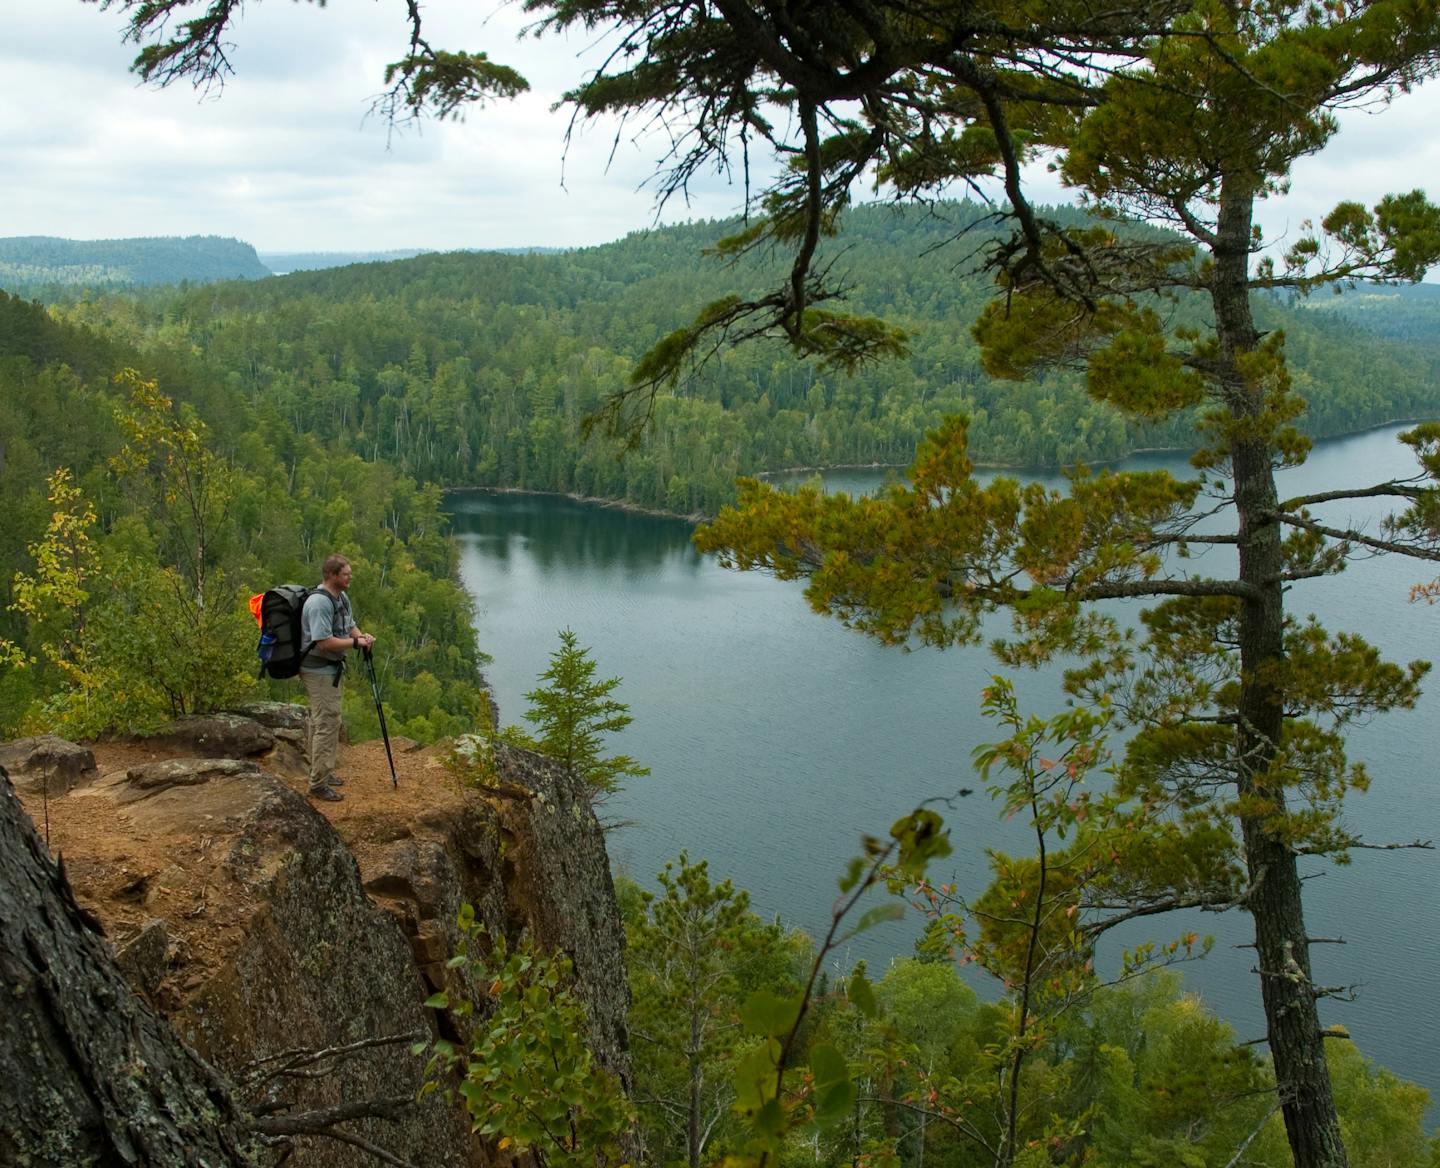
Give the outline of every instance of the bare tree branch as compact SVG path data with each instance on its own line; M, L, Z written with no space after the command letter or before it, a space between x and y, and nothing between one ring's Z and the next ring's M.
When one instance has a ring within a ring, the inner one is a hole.
M353 1101L303 1112L257 1117L254 1121L254 1130L265 1135L328 1135L328 1129L339 1123L358 1119L375 1118L394 1120L406 1109L415 1104L412 1095L368 1100Z
M1239 1145L1225 1168L1237 1168L1249 1146L1260 1133L1282 1106L1282 1100L1278 1097L1270 1108L1252 1130Z
M1270 517L1283 524L1331 537L1349 544L1357 544L1377 551L1394 553L1417 559L1440 562L1440 547L1433 548L1415 544L1408 544L1367 535L1354 529L1341 529L1318 523L1310 519L1281 512L1271 512Z
M1402 497L1412 499L1420 498L1427 492L1426 488L1409 485L1423 480L1418 476L1412 480L1393 480L1366 488L1343 489L1289 498L1280 503L1280 510L1288 512L1326 502L1376 497Z
M424 1030L418 1030L401 1034L363 1039L352 1043L326 1048L298 1048L261 1057L252 1061L241 1069L239 1080L242 1085L262 1083L271 1078L286 1074L295 1069L312 1065L333 1058L342 1058L369 1049L418 1041L428 1036ZM283 1068L265 1070L274 1063L285 1063Z

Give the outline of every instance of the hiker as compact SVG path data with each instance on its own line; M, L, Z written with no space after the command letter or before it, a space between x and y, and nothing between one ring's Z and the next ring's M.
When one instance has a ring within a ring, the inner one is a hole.
M310 646L300 665L300 675L309 695L310 714L307 723L307 753L309 760L309 794L313 799L337 802L344 797L336 788L345 781L335 774L341 718L342 682L347 652L371 648L376 640L355 625L347 594L352 576L351 564L343 555L333 554L323 564L321 585L305 601L302 616L303 644Z

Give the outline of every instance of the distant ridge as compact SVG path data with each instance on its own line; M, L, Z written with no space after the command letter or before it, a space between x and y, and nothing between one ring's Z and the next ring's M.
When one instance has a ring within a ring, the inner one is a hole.
M388 262L410 259L423 255L438 254L441 249L416 248L379 251L333 252L259 252L259 258L276 276L295 272L323 270L360 264ZM455 251L490 251L509 254L557 253L568 249L554 247L530 246L524 247L470 249L447 249Z
M285 275L292 272L322 270L366 263L385 262L408 259L429 253L431 249L416 248L379 251L338 252L325 251L307 252L263 252L257 253L260 260L276 275Z
M1425 283L1414 285L1384 285L1359 281L1353 288L1342 289L1339 295L1322 292L1292 302L1295 307L1346 320L1377 337L1411 344L1433 355L1440 354L1440 285Z
M794 358L771 340L726 350L660 406L649 453L621 464L603 443L584 441L580 420L609 394L626 388L642 353L722 296L763 294L788 277L783 258L759 250L716 264L705 251L741 227L737 219L657 226L607 244L550 254L448 252L156 295L148 310L186 323L221 377L243 367L304 426L363 455L446 485L511 486L602 497L679 514L712 513L733 499L735 476L785 467L910 462L920 440L949 414L967 414L972 458L995 465L1028 466L1111 461L1137 449L1194 444L1192 421L1133 425L1086 393L1079 373L1063 368L1016 383L990 378L969 327L995 296L994 279L979 269L984 250L1004 229L987 205L953 202L922 207L857 206L819 253L848 287L847 311L882 316L912 337L908 355L846 376ZM1309 437L1350 433L1397 418L1435 416L1440 406L1440 368L1421 346L1390 343L1333 314L1290 308L1280 297L1256 297L1259 327L1281 331L1309 404L1303 423ZM1206 304L1183 298L1165 309L1175 327L1204 327ZM1077 208L1054 207L1044 214L1065 227L1089 222Z
M21 291L44 285L106 287L262 279L272 274L249 244L236 239L216 236L150 237L104 240L75 240L44 236L0 237L0 287Z

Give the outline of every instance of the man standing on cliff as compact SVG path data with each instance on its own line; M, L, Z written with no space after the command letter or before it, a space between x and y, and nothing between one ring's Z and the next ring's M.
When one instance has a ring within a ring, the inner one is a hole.
M307 598L302 613L302 644L310 646L301 663L300 676L309 694L310 714L307 723L307 753L309 761L309 794L314 799L334 802L344 797L336 788L344 782L335 773L341 718L342 683L347 653L353 649L365 650L374 645L375 638L362 632L354 621L347 593L353 575L350 563L343 555L333 554L324 561L321 585Z

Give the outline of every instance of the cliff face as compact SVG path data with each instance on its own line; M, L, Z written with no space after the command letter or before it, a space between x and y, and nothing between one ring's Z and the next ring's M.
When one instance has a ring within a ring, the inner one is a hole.
M60 794L69 778L44 799L42 781L19 782L26 809L63 858L80 902L101 921L132 984L165 1015L184 1040L242 1088L242 1100L258 1115L280 1105L312 1111L362 1100L390 1101L394 1117L347 1120L337 1128L418 1165L487 1163L488 1150L471 1140L463 1116L435 1095L413 1106L425 1059L410 1055L411 1042L454 1031L452 1021L421 1005L437 987L468 997L483 1011L483 995L444 966L458 939L454 920L465 901L490 928L514 938L527 929L543 947L569 954L590 1016L591 1042L599 1062L629 1086L621 931L601 831L579 784L548 759L501 747L487 791L463 784L435 752L398 748L399 790L392 790L380 743L345 749L346 801L318 809L302 796L293 743L293 711L256 710L269 735L231 724L224 740L265 744L267 753L252 759L193 757L222 738L217 728L186 727L162 750L146 744L97 744L95 779ZM323 1138L293 1137L292 1166L372 1163L355 1147ZM330 1051L317 1063L301 1052Z

